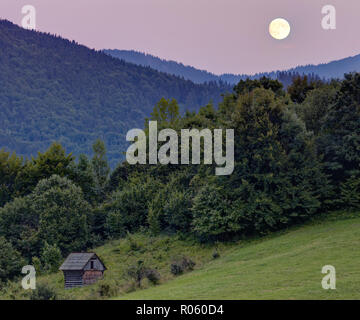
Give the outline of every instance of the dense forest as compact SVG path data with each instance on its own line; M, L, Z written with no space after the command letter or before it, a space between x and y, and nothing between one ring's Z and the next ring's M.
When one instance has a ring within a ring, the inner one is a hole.
M218 75L202 70L197 69L191 66L186 66L179 62L164 60L149 54L128 50L104 50L104 52L112 56L128 62L143 66L147 66L159 71L179 76L196 83L215 82L223 82L235 85L241 80L251 79L254 80L265 76L282 82L285 88L290 85L294 76L306 76L325 80L338 79L342 79L345 73L360 71L360 55L318 65L313 65L299 66L288 70L260 73L252 75L238 74L226 74Z
M31 263L44 272L56 271L61 260L71 251L81 251L101 244L111 239L124 237L127 233L176 234L204 243L232 240L257 235L261 235L301 223L324 211L360 209L360 73L346 74L344 81L321 82L299 77L285 90L279 81L267 78L240 81L216 108L211 104L206 105L197 112L180 113L176 100L161 99L149 115L150 119L158 121L159 128L172 128L177 131L184 128L235 129L235 170L231 176L215 176L212 165L130 165L125 162L119 163L115 170L110 169L104 142L99 140L94 143L92 157L82 155L76 158L57 143L52 144L46 152L40 153L31 160L25 161L14 153L0 151L0 283L19 276L19 271L24 263Z
M91 151L91 144L98 138L104 140L108 148L108 158L113 168L120 159L126 148L125 134L130 129L143 126L145 117L149 115L155 103L163 97L177 99L182 113L187 109L193 111L212 100L216 105L221 99L221 93L231 92L231 87L224 84L212 83L197 85L189 81L148 68L134 65L111 57L103 53L53 35L23 29L5 20L1 20L0 28L0 145L8 150L15 151L20 155L28 156L36 155L37 151L45 151L51 142L57 141L76 155L83 153L89 155Z

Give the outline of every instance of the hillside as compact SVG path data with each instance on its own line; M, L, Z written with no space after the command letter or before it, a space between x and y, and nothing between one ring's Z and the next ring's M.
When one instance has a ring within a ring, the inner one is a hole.
M221 100L221 93L232 89L229 87L213 85L197 85L189 81L148 68L138 66L114 59L103 53L53 35L23 29L3 19L0 23L0 146L24 156L36 155L37 151L44 151L53 141L57 141L76 154L91 154L91 144L98 138L105 140L108 150L108 156L113 167L119 161L125 148L125 135L128 130L135 127L143 127L145 117L148 117L154 106L162 97L177 99L183 112L187 109L195 110L212 100L215 104Z
M221 81L236 85L240 80L248 78L255 79L261 78L263 76L279 79L287 85L290 79L296 74L316 75L323 79L342 78L345 73L356 71L360 71L360 55L322 64L316 65L299 66L288 70L260 73L254 75L236 74L228 74L216 75L212 73L189 66L186 66L181 63L161 59L152 55L134 51L126 50L104 50L104 52L112 56L138 65L147 66L160 71L183 77L196 83L202 83L212 81Z
M94 250L105 263L108 269L105 274L105 279L92 286L68 290L63 289L63 277L61 272L37 278L40 285L45 283L56 291L59 299L105 299L117 297L117 299L197 299L341 299L359 299L360 273L358 266L360 262L360 255L357 249L360 244L360 219L358 214L336 213L325 215L301 227L295 227L266 237L250 240L219 244L218 249L221 258L213 259L214 246L204 245L188 240L181 240L177 237L160 236L152 237L142 234L137 234L121 240L114 240ZM161 284L155 287L143 280L142 289L134 290L130 280L123 276L130 265L136 264L138 260L143 260L147 266L157 269L161 275ZM170 264L178 255L185 255L196 262L195 270L175 278L170 272ZM323 290L321 286L322 277L321 270L323 266L329 264L335 266L337 273L337 290ZM26 299L29 293L19 288L20 283L13 283L0 293L0 299L7 299L11 297Z
M360 254L358 248L360 244L360 217L348 220L336 221L328 221L306 226L256 241L235 245L219 259L208 263L202 268L162 285L145 290L141 290L121 297L123 299L232 299L359 299L360 273L358 266L360 262ZM322 267L331 264L337 269L337 290L324 290L321 286L321 281L324 276L321 272Z

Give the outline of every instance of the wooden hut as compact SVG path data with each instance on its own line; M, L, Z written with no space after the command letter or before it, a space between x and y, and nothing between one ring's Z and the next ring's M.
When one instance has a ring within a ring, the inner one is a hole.
M100 259L95 253L71 253L64 262L59 269L64 273L65 284L65 288L81 287L85 285L89 285L94 283L98 280L102 278L106 267Z

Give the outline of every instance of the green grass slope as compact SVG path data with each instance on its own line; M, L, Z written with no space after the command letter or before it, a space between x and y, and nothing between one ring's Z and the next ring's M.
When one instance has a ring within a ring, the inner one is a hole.
M305 226L278 236L274 236L257 241L235 246L219 259L211 262L199 269L159 286L137 291L120 297L122 299L360 299L360 217L347 220L328 221ZM323 290L320 282L324 276L321 272L323 265L334 265L337 275L336 290Z
M345 213L328 215L325 219L321 217L307 225L276 233L262 238L218 245L220 258L213 260L214 246L200 244L194 241L184 240L178 237L161 236L153 237L143 234L137 234L118 240L111 241L103 246L94 249L108 267L104 279L93 285L69 290L64 289L64 280L61 272L54 274L37 276L37 285L45 284L55 291L58 299L130 299L135 300L158 299L300 299L360 299L360 213L350 215ZM141 289L136 289L132 280L126 277L126 270L140 260L144 261L147 267L157 269L161 275L160 285L155 286L144 280ZM173 276L170 271L171 262L178 256L185 256L196 262L195 270L178 277ZM0 290L0 299L28 299L31 292L21 289L21 281L10 283ZM324 276L321 272L324 265L333 265L336 269L337 275L336 290L323 290L320 282Z

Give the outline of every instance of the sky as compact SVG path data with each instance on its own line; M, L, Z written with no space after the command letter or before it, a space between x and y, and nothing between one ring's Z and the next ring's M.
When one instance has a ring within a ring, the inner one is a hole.
M161 58L176 61L218 74L224 73L251 74L275 70L283 70L300 65L323 63L355 55L360 53L360 43L358 39L360 27L360 0L25 0L0 0L0 17L20 25L23 17L21 10L24 5L33 5L36 10L36 29L58 35L96 49L112 49L135 50L152 54ZM288 20L291 26L291 34L284 40L275 40L269 35L268 28L270 21L280 17ZM336 30L323 30L321 23L323 18L322 7L330 4L336 8Z

